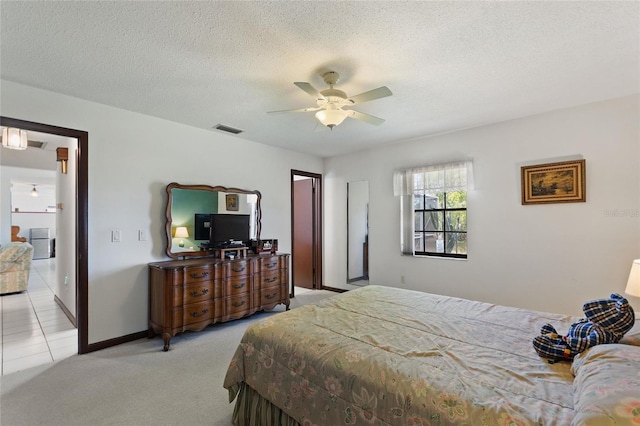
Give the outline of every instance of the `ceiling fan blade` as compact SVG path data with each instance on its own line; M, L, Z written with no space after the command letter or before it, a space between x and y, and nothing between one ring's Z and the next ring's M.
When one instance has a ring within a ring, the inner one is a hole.
M392 92L385 85L376 89L371 90L354 96L347 99L348 102L353 105L374 100L392 95Z
M352 110L348 110L348 115L352 118L359 120L364 121L370 124L376 125L380 125L386 121L384 119L367 114Z
M288 110L268 111L267 113L271 114L272 113L279 113L298 112L306 112L317 111L321 109L323 109L319 107L311 107L307 108L293 109Z
M326 98L309 83L307 82L294 82L294 86L295 85L307 93L315 99L317 100L320 99L324 99Z

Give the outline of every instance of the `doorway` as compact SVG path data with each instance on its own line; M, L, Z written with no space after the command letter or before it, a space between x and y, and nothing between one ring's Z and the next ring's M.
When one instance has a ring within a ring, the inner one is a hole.
M295 297L295 287L314 289L322 289L322 230L321 226L322 220L322 175L303 171L291 170L292 238L292 279L290 296Z
M76 226L75 233L76 283L76 314L75 318L78 331L78 353L83 354L91 351L88 342L88 133L83 131L65 128L0 116L0 126L17 128L25 130L73 138L77 140L77 148L75 161L77 166L75 170L76 176L76 183L75 187L76 199L75 219ZM68 161L74 161L74 157L70 157Z

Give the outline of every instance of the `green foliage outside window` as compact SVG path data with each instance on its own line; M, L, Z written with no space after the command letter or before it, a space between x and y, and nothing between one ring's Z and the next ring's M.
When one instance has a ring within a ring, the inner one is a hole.
M448 257L467 257L467 230L466 191L442 192L431 194L427 194L422 191L417 191L414 195L414 208L415 220L414 229L415 233L414 240L414 249L416 254L434 255Z

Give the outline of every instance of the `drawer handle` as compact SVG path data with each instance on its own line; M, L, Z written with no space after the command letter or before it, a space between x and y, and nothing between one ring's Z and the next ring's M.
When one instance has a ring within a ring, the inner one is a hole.
M192 297L203 296L207 294L208 294L209 290L205 288L204 290L203 288L201 292L193 291L191 291L190 294Z
M278 293L277 292L270 295L265 295L265 298L268 299L272 299L276 297L277 297Z
M195 318L206 315L208 313L208 309L203 309L201 313L196 312L198 311L190 312L190 316L191 316Z
M266 264L266 267L269 268L273 268L273 267L277 266L277 261L275 262Z
M190 277L194 279L207 277L209 274L208 270L201 273L203 274L199 274L194 272L190 274Z
M232 267L232 270L235 272L240 272L245 271L246 267L244 266L237 268Z
M273 277L271 278L265 278L264 281L266 283L272 283L278 280L278 277Z
M245 301L240 301L242 302L234 302L231 304L235 307L239 307L244 305L245 303Z
M232 287L236 289L239 289L244 287L245 285L245 283L241 283L237 284L232 284Z

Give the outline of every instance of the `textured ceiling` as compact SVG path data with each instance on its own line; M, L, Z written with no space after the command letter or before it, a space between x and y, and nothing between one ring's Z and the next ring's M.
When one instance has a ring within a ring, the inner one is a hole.
M218 123L245 130L239 137L325 157L366 149L373 146L456 130L640 92L640 2L518 2L228 1L139 1L135 2L53 1L0 1L0 72L5 79L210 130ZM327 88L320 75L325 70L336 70L342 77L336 86L351 96L386 84L393 96L358 105L354 109L386 119L380 127L349 119L332 131L317 131L313 113L265 114L269 111L314 106L314 100L292 83L306 80L319 90Z

